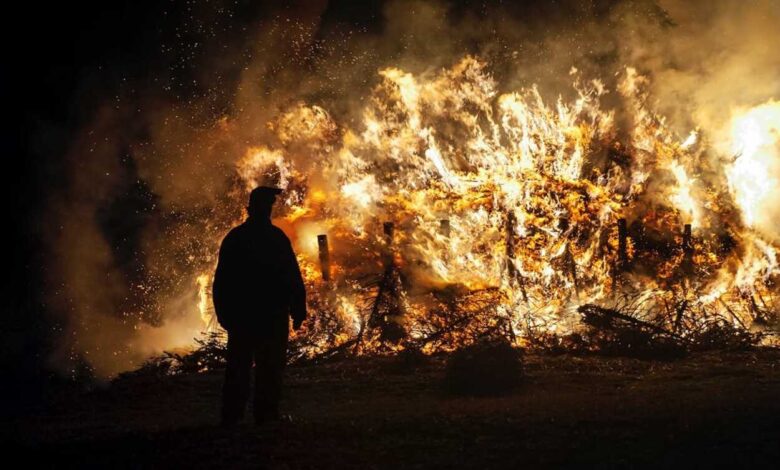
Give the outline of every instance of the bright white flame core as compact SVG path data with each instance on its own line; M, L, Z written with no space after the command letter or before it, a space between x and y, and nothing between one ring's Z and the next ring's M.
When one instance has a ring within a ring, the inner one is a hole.
M736 158L727 173L731 189L742 212L746 224L776 237L780 235L775 217L779 213L774 207L780 199L778 188L778 177L780 170L780 102L770 101L763 104L735 114L730 124L730 142L729 149Z

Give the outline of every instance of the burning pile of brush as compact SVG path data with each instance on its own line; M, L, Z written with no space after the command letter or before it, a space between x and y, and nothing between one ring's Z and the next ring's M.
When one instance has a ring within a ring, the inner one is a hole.
M776 283L779 273L775 241L766 232L761 208L772 203L777 183L767 176L778 155L780 103L769 102L734 116L729 130L715 136L698 130L680 138L649 107L645 79L630 68L624 71L617 90L609 90L598 80L585 81L572 69L574 100L546 103L534 87L500 95L485 63L467 56L450 68L431 76L416 76L394 68L380 70L381 80L366 101L358 124L337 123L326 109L300 102L289 108L268 124L278 139L267 146L250 148L237 167L236 204L257 184L276 184L286 189L274 222L291 235L308 284L312 314L304 334L293 339L298 357L419 349L426 353L452 350L484 338L502 337L517 345L550 344L550 338L593 338L593 328L634 327L650 338L661 337L677 345L710 344L728 332L770 333L777 324ZM215 328L209 295L217 245L234 220L226 218L209 233L199 277L201 314L209 328ZM616 92L621 112L602 108L602 96ZM618 122L630 121L629 131L619 130Z

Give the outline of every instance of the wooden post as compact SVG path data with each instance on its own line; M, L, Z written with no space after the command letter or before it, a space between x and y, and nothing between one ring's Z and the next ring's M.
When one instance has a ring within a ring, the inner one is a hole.
M682 266L683 272L686 276L690 276L693 272L693 261L694 247L692 237L692 229L691 224L684 224L682 246L683 254L683 264Z
M627 269L628 262L627 247L627 228L626 219L622 218L617 219L618 237L618 248L617 259L615 262L612 272L613 285L612 294L614 295L622 284L623 279L622 276L623 271Z
M566 267L569 272L572 281L575 289L575 292L579 300L580 292L576 272L576 264L569 248L567 239L564 256ZM559 227L562 232L567 231L569 227L569 222L568 218L561 218L559 221Z
M451 232L451 228L450 221L447 219L441 219L440 222L440 231L443 236L449 238Z
M693 251L692 229L691 224L685 224L683 230L683 234L681 247L683 252L683 259L680 268L683 277L682 282L683 291L686 296L690 285L690 278L693 273ZM673 326L673 330L676 334L680 329L684 315L688 307L688 301L687 299L677 306L675 314L675 318Z
M394 229L394 225L393 221L383 222L383 230L385 237L385 243L384 264L386 268L387 268L394 264L394 258L392 244L393 246Z
M370 318L371 323L380 328L382 340L396 344L404 338L406 333L401 321L403 316L402 307L400 300L402 285L399 271L395 263L393 249L394 222L383 222L383 229L386 243L384 259L384 272L378 288Z
M626 270L628 265L627 242L627 224L625 218L619 218L618 221L618 235L619 239L618 248L618 271L621 272Z
M507 267L507 273L511 283L516 277L517 273L513 261L515 254L514 233L514 229L516 221L514 213L511 211L506 211L506 246L505 251Z
M394 224L392 221L388 221L383 223L383 231L385 235L386 241L388 246L392 245L393 238L394 232Z
M323 281L329 282L331 277L330 274L330 265L329 250L328 239L326 234L321 234L317 236L319 252L319 258L322 276Z
M688 257L692 257L693 252L692 233L692 229L691 224L685 224L684 226L682 247L684 254Z
M451 232L451 227L449 219L440 219L440 232L445 238L449 240ZM445 263L449 263L450 258L449 247L448 243L444 248L442 255L442 259Z
M515 251L515 239L514 235L516 220L514 213L510 210L506 210L506 247L505 252L507 268L507 272L511 286L514 282L518 282L524 302L528 302L527 294L525 289L524 280L514 265Z

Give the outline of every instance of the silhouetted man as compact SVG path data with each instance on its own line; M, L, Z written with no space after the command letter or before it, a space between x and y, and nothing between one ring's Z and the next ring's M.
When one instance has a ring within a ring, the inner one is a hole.
M213 285L213 300L218 321L228 333L227 362L223 391L222 420L225 425L236 424L242 419L249 395L251 366L254 358L255 372L254 417L257 423L277 418L289 330L289 316L293 319L294 328L298 329L306 317L305 288L297 261L289 240L282 230L271 224L271 211L276 196L282 191L277 188L259 187L250 193L247 220L230 231L222 242Z

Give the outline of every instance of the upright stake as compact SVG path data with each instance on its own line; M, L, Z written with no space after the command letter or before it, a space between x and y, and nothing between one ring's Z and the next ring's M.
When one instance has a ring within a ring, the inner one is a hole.
M383 223L383 230L388 244L389 246L392 242L394 231L394 224L392 221L388 221Z
M506 211L506 247L505 251L507 267L507 273L511 283L515 278L517 274L516 269L513 262L515 254L514 229L516 221L514 213L511 211Z
M383 230L385 237L385 241L386 245L385 250L385 260L384 260L386 268L392 265L394 260L392 249L394 233L394 225L393 221L383 222Z
M516 268L514 263L515 253L515 239L514 235L515 229L516 219L513 211L507 209L506 214L506 250L505 250L507 269L510 285L517 281L521 290L524 302L528 302L527 294L525 289L524 280Z
M618 221L618 235L619 239L618 250L618 271L622 272L626 270L628 265L627 242L627 224L625 218L619 218Z
M392 247L394 227L393 222L384 222L383 227L386 243L386 250L384 262L384 272L378 288L371 314L370 321L381 329L381 339L397 344L407 334L401 322L402 312L399 298L402 288L400 276L394 261L394 256Z
M628 262L627 247L627 226L626 221L623 217L617 220L618 236L618 252L612 275L613 279L613 295L617 292L617 288L622 284L622 272L627 269Z
M446 219L441 219L440 222L440 230L441 234L445 237L449 237L451 232L451 229L450 220Z
M322 276L323 281L329 282L331 277L330 274L330 265L329 250L328 239L326 234L321 234L317 236L319 254L319 258Z
M440 233L447 239L449 239L451 232L451 227L449 219L440 219ZM450 255L449 250L449 246L446 246L442 257L445 262L449 262L449 257Z
M379 284L370 316L368 320L368 327L378 326L382 332L382 337L391 336L395 333L398 333L398 328L394 328L395 323L388 321L389 314L386 312L382 315L380 315L383 306L387 309L390 302L389 308L395 312L397 291L394 282L396 276L394 262L394 258L392 248L394 229L394 224L391 220L383 223L383 231L385 238L385 248L383 256L384 270L382 277ZM361 325L353 350L355 354L359 351L363 335L365 325ZM389 301L386 297L390 297Z
M565 258L565 263L568 270L575 289L575 292L579 300L580 292L576 272L576 264L574 260L573 256L569 248L568 240L564 243L566 243L564 256ZM563 233L569 229L569 220L566 218L561 218L559 221L559 227Z
M693 268L693 257L694 249L692 237L692 229L691 224L685 224L684 227L682 245L683 255L683 269L686 276L692 274Z
M685 224L684 226L683 239L682 246L684 254L688 257L688 256L692 257L693 252L692 233L692 229L691 224Z

